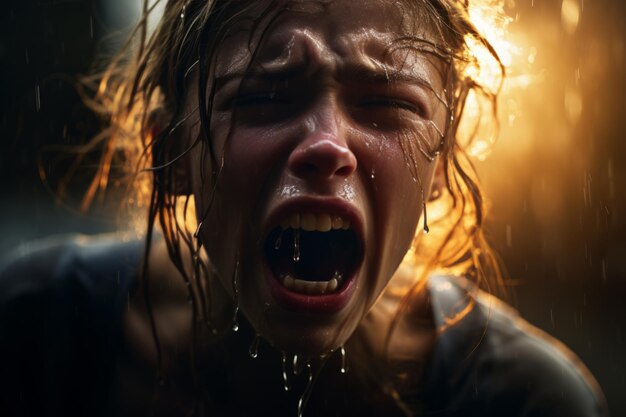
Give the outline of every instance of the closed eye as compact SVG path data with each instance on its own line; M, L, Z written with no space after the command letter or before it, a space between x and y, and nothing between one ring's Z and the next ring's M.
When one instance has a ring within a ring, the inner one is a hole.
M284 104L288 103L287 98L279 95L275 92L269 92L266 93L243 94L235 98L233 104L237 107L245 107L262 106L274 104Z
M410 112L420 116L421 117L426 117L424 108L420 105L408 100L392 97L374 97L363 100L360 104L360 107L374 109L380 108L382 110L388 109L393 110L401 110Z

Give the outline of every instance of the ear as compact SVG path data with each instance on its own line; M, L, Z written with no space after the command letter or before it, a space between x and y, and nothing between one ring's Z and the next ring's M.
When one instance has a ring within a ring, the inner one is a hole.
M165 189L172 194L177 195L191 195L190 160L186 143L184 137L181 133L184 129L183 125L177 126L177 129L172 129L171 123L172 117L171 112L163 108L156 108L150 112L146 122L145 128L149 139L152 144L153 166L157 171L157 177L159 181L164 181Z
M445 171L445 166L444 159L441 157L436 160L436 166L432 184L431 185L430 193L427 201L433 201L437 199L442 195L443 191L446 186Z

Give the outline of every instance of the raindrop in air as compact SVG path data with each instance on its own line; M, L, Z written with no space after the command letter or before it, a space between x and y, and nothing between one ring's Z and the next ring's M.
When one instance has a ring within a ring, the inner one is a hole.
M40 110L41 106L40 91L40 87L38 83L35 87L35 94L36 108L37 112Z

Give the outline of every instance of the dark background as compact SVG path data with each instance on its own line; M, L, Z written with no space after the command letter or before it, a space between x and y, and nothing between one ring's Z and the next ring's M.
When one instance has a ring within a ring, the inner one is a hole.
M626 415L626 200L626 130L625 45L626 3L621 0L507 0L507 11L513 19L510 28L512 39L517 47L510 70L513 82L505 89L501 101L502 132L490 155L478 165L490 203L489 236L506 264L512 295L510 301L528 320L565 342L589 367L607 395L613 416ZM0 14L0 141L0 254L40 237L69 232L95 233L116 229L116 218L93 209L88 215L77 212L76 192L60 203L39 178L36 157L47 145L83 143L98 131L95 117L83 106L73 86L73 76L86 73L118 48L119 41L104 36L128 27L139 15L137 2L120 0L30 0L10 3ZM68 165L72 157L43 152L42 167L53 180L61 177L57 170ZM87 163L74 184L78 190L91 171Z

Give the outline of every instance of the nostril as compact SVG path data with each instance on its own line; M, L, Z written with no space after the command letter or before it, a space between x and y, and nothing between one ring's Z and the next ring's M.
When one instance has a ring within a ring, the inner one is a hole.
M318 174L319 169L318 168L315 164L309 163L304 163L299 166L295 170L297 175L302 177L314 175Z
M346 177L351 174L354 170L352 167L348 166L341 166L335 173L335 175L342 177Z

